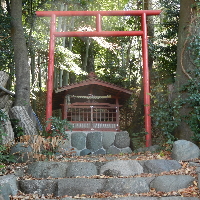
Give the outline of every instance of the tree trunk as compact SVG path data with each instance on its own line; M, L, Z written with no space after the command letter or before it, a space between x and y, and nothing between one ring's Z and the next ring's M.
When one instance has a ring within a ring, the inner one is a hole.
M188 97L188 93L186 92L180 92L181 87L185 85L188 81L193 79L194 77L193 73L196 66L197 67L191 57L192 53L193 50L189 48L191 43L193 42L194 36L198 34L198 37L200 37L199 29L198 24L200 21L198 17L196 17L197 15L197 10L195 6L195 0L181 0L180 12L179 31L178 37L177 58L177 66L175 84L175 89L173 97L174 99L180 97L178 98L184 99ZM182 121L175 131L175 136L181 139L191 140L193 133L191 129L187 123L183 120ZM180 113L181 116L188 115L190 115L189 114L191 110L186 103L181 109L179 113Z
M10 119L7 119L4 124L3 126L3 130L6 135L4 136L3 134L2 139L2 144L7 144L14 141L14 134ZM2 109L2 111L6 113L8 117L8 111L6 109Z
M25 135L37 135L37 131L35 126L33 122L29 116L27 111L26 110L24 106L15 106L10 109L10 118L13 119L18 119L19 121L19 126L22 127Z
M28 64L28 54L25 37L24 35L22 23L22 0L12 0L11 3L11 35L13 43L14 49L15 72L16 76L16 82L15 95L16 93L15 100L15 106L25 106L26 110L29 107L30 103L30 68Z
M4 90L6 86L7 82L9 78L9 76L6 72L0 71L0 109L5 109L6 112L7 110L7 113L10 108L12 104L12 101L10 100L9 99L10 96L7 93L6 94ZM8 90L9 94L13 94L9 91Z
M9 119L7 119L4 124L3 126L3 130L6 135L7 136L2 136L2 144L6 144L13 141L14 139L14 133L12 128L11 123ZM7 114L8 117L8 112L11 107L12 103L13 102L9 99L10 97L10 95L8 95L3 91L0 90L0 109ZM8 80L9 79L9 75L6 72L0 71L0 87L1 87L5 88Z
M9 76L6 72L0 71L0 86L5 87L6 87L7 82L9 78Z

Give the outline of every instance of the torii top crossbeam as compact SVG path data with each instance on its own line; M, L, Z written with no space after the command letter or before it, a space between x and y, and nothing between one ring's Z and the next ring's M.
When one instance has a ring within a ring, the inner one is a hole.
M143 68L143 74L144 96L145 130L148 134L146 136L146 145L147 147L151 146L151 128L150 105L150 83L149 79L148 56L148 48L147 25L147 16L154 15L158 15L162 12L159 10L133 10L131 11L36 11L36 16L41 17L51 17L50 32L49 54L48 73L47 91L46 110L46 119L49 119L52 115L52 102L53 86L54 64L55 37L104 37L135 36L142 36L142 46ZM96 16L96 31L80 32L81 31L58 32L56 30L56 17L60 17L63 16ZM102 16L141 16L141 31L102 31Z

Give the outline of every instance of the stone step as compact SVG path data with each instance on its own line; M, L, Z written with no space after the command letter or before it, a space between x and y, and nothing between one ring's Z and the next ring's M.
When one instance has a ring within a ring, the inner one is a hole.
M67 162L60 162L44 161L34 162L29 164L25 174L21 174L20 170L16 175L21 176L26 175L30 175L35 178L49 178L47 177L56 178L64 178L68 177L68 178L80 176L89 176L100 175L102 174L108 176L131 176L138 175L142 173L147 173L158 174L164 172L168 172L171 170L176 170L181 168L180 163L174 160L166 160L161 159L157 160L140 160L142 161L134 160L122 160L102 161L104 162L97 161ZM25 169L20 169L23 170Z
M70 196L83 195L81 194L89 195L93 195L96 193L101 193L108 192L114 195L138 194L142 193L146 193L150 191L150 188L155 188L156 191L161 191L166 192L177 191L180 189L187 188L193 183L194 179L192 176L186 175L163 175L165 176L151 177L143 177L121 178L117 178L113 177L109 178L102 178L98 179L90 178L68 178L52 179L30 180L19 180L18 182L19 190L26 194L32 194L45 195L51 194L61 197L66 195Z
M197 197L181 197L179 196L175 197L169 196L171 197L151 197L135 196L128 196L126 197L117 197L117 200L199 200L199 198ZM102 198L83 198L79 197L81 198L75 197L77 198L68 197L64 197L66 198L60 198L60 200L75 200L79 199L90 200L116 200L116 197ZM40 199L47 200L57 200L59 199L55 199L39 198L35 198L35 200L42 200Z
M170 192L189 187L194 182L195 178L189 175L162 175L162 172L168 172L172 170L177 170L182 167L179 162L172 160L165 160L159 159L157 160L113 160L109 161L89 160L85 160L77 162L72 160L69 162L60 162L46 161L36 162L29 164L24 174L21 172L21 176L27 175L29 178L30 174L33 178L29 180L18 180L17 183L20 191L26 194L32 194L45 195L52 194L61 197L65 196L88 195L92 196L96 193L102 193L106 192L111 193L114 195L119 195L148 193L151 188L155 188L155 191ZM20 171L15 174L20 177ZM151 173L151 176L148 175L144 173Z
M135 160L131 159L127 160L119 160L107 159L109 160L93 159L91 158L88 160L77 161L72 159L60 162L50 161L33 162L23 168L22 167L17 171L15 171L15 175L8 175L6 179L2 177L2 183L0 179L0 187L4 188L4 196L7 194L16 195L16 191L19 190L26 194L38 194L39 196L51 194L56 197L60 197L61 199L72 200L78 195L87 195L91 196L95 194L106 192L113 195L125 195L130 194L134 196L121 198L124 199L140 199L151 198L149 197L134 197L138 194L148 193L154 187L156 192L167 192L178 191L179 189L188 188L194 181L198 182L198 188L200 185L200 166L197 163L196 173L199 177L197 180L193 176L187 175L170 175L171 172L166 175L162 172L168 172L172 170L178 170L182 168L179 162L172 160L163 160L159 159L155 160ZM181 197L171 197L169 198L165 197L166 200L181 200ZM5 192L7 187L9 186L13 192ZM65 196L71 196L66 198L61 198ZM152 200L157 198L151 197ZM194 198L186 198L191 199L197 200ZM110 196L108 200L112 199Z

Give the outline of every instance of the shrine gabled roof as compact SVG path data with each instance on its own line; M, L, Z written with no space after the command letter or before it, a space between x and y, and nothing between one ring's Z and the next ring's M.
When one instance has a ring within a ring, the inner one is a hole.
M131 95L132 93L133 92L129 90L124 88L111 83L100 80L96 78L91 78L87 79L81 82L72 84L65 86L62 87L57 89L55 92L56 93L62 92L63 91L70 90L74 88L81 87L89 85L98 85L103 87L107 87L112 89L117 90L121 92L126 93Z
M123 105L128 98L130 98L132 91L129 90L111 83L103 81L90 74L89 78L83 81L64 86L54 91L53 98L53 109L58 109L58 106L63 103L65 95L67 94L72 95L86 95L91 94L91 90L92 91L92 95L99 96L103 96L110 95L114 97L118 97L119 99L119 103ZM113 99L107 99L107 102L112 103Z

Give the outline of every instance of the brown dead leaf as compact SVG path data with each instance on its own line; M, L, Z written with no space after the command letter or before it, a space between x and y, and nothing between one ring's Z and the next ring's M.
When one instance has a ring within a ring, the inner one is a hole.
M108 160L104 157L100 157L99 160L101 162L106 162Z

